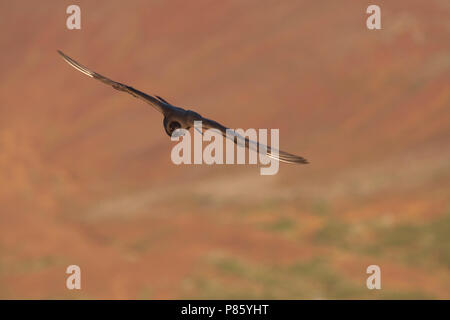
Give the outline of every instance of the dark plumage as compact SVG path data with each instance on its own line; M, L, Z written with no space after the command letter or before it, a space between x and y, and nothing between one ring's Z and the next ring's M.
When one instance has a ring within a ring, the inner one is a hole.
M263 145L245 138L217 122L203 117L199 114L193 111L174 106L161 97L148 95L127 85L114 81L95 72L80 64L66 55L58 49L58 53L63 57L66 62L79 71L112 87L117 90L129 93L133 96L142 100L149 104L164 115L163 124L166 133L170 136L178 129L184 129L188 130L194 126L194 121L202 121L202 128L219 130L223 136L234 141L234 143L259 152L263 152L269 157L283 162L304 164L308 163L306 159L283 151L273 149L269 146Z

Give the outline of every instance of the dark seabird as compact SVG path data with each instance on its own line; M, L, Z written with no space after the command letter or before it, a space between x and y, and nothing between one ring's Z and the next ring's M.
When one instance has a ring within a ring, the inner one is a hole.
M291 163L306 164L309 162L302 157L278 150L273 149L269 146L263 145L243 137L234 131L213 120L205 118L196 112L177 107L168 102L164 99L158 96L152 96L142 92L124 84L114 81L91 70L77 62L58 50L58 53L63 57L66 62L79 71L112 87L117 90L129 93L133 96L142 100L149 104L164 115L163 124L166 133L170 136L177 136L182 135L182 130L175 131L178 129L183 129L188 130L194 126L194 121L201 121L203 128L218 130L224 137L232 140L237 144L264 154L269 157L282 162Z

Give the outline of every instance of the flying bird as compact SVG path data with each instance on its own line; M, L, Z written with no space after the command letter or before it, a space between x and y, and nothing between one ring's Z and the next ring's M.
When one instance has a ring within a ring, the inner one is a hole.
M112 80L91 70L77 62L59 50L57 51L67 63L79 71L112 87L117 90L128 93L135 97L144 101L163 114L163 124L165 132L170 136L177 136L182 135L182 130L176 129L183 129L188 130L193 127L195 121L201 121L203 128L218 130L222 136L232 140L236 144L256 151L279 161L289 163L306 164L309 162L302 157L278 150L243 137L234 131L213 120L203 117L195 111L187 110L173 105L164 99L156 95L152 96L135 89L129 86Z

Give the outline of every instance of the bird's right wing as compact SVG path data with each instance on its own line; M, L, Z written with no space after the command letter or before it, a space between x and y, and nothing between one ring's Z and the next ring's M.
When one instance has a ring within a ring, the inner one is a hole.
M161 113L165 114L171 109L171 105L166 102L160 98L158 99L152 96L146 94L129 86L123 84L112 80L95 72L80 64L60 51L58 49L58 52L63 58L67 63L79 71L87 75L92 78L96 79L106 84L111 86L115 89L121 91L126 92L137 98L138 98L148 103Z

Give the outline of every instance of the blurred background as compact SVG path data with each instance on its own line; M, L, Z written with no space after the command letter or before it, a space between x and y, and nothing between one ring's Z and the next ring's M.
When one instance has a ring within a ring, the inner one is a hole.
M239 298L302 299L450 298L450 2L446 0L359 1L264 0L198 1L8 1L0 1L2 49L0 85L0 298L9 299L110 299ZM59 49L97 72L151 94L158 94L177 106L191 108L232 128L280 128L280 148L307 158L312 164L301 166L281 164L278 175L261 177L258 165L175 166L169 158L173 143L162 129L162 116L144 103L89 78L68 66L55 51ZM366 29L366 9L371 3L381 6L382 30L373 31ZM66 290L66 267L73 264L81 266L82 290ZM66 29L66 7L74 3L81 7L81 30ZM366 268L373 263L381 268L381 290L366 289Z

